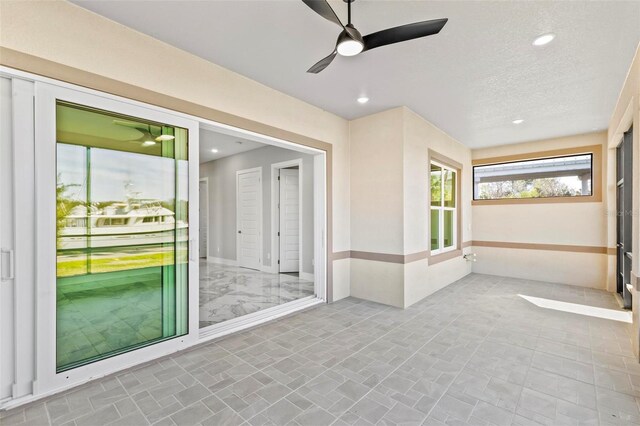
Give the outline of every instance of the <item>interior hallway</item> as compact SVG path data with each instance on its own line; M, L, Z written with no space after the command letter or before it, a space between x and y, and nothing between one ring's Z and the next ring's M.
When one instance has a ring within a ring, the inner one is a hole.
M290 274L279 274L220 264L200 259L200 295L199 302L200 328L211 325L310 296L315 295L314 283Z
M640 424L640 366L633 357L628 325L612 294L599 290L475 274L471 274L405 310L351 298L317 308L93 382L22 408L0 414L3 426L20 424L121 425L161 424L166 425L273 424L277 425L354 424L481 424ZM589 311L596 315L618 317L614 320L538 307L535 303L570 302L560 308L581 309L587 306L603 308Z

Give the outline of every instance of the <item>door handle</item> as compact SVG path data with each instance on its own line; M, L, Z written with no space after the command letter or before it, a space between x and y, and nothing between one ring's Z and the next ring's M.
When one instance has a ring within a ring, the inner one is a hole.
M10 249L1 249L0 252L2 254L8 254L9 256L9 263L8 272L9 272L7 276L4 275L4 270L3 272L1 278L0 276L0 280L5 281L12 280L15 278L14 273L14 250Z

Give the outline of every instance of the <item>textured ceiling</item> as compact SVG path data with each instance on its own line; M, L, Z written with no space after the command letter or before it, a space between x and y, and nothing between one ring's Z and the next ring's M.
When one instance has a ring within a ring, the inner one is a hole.
M405 105L469 147L483 147L602 130L606 127L640 38L640 1L472 1L389 1L357 0L353 5L353 23L364 34L411 22L446 17L450 20L439 35L376 49L351 58L338 57L330 67L318 75L306 74L306 69L333 50L339 27L319 17L299 0L264 1L127 1L75 1L83 7L343 117L352 119L401 105ZM552 31L558 36L551 44L538 48L531 46L535 36ZM332 4L341 18L346 16L346 3L332 0ZM356 103L356 97L365 94L372 100L366 105ZM512 125L515 118L524 118L524 124Z

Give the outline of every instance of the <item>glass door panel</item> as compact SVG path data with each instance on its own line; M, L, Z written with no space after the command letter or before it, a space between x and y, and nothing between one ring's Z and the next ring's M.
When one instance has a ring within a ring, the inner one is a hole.
M188 333L188 153L188 130L181 128L69 103L57 101L56 110L56 372L63 371Z

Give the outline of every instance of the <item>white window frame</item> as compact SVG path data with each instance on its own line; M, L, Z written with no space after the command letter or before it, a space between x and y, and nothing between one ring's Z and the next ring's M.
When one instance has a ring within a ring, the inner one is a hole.
M449 252L457 249L458 234L458 185L459 173L457 169L437 161L431 160L429 166L429 218L429 237L428 242L431 255L435 255ZM442 175L440 184L441 188L441 197L440 206L433 206L431 200L431 164L440 167ZM455 177L454 186L455 193L454 200L455 207L446 207L444 204L445 200L444 193L444 187L445 183L444 174L444 169L453 172ZM444 211L453 211L453 227L452 238L453 244L449 247L444 247ZM437 209L439 221L438 249L431 250L431 212Z

